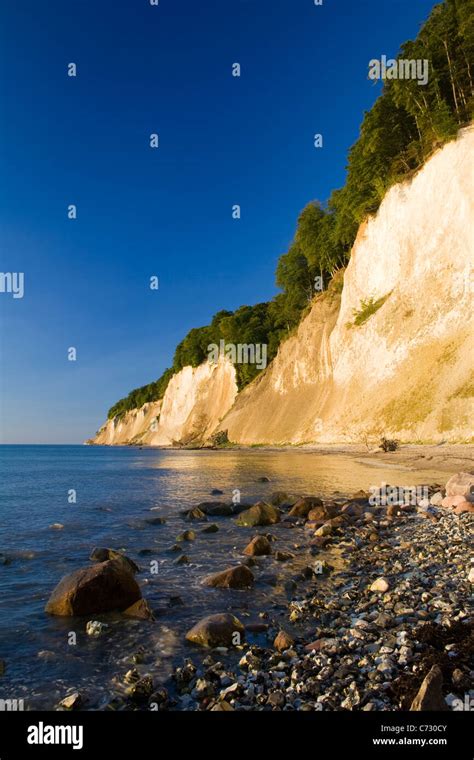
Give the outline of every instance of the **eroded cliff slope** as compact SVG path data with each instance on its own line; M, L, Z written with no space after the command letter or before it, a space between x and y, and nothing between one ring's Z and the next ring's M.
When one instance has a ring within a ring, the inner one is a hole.
M185 369L173 377L162 400L127 413L123 419L107 422L92 443L140 442L155 445L204 442L215 429L228 430L229 440L240 444L328 442L352 442L387 434L404 441L463 441L472 440L474 332L472 318L474 231L473 173L474 129L463 129L458 139L439 149L413 178L390 189L376 214L361 226L344 276L342 291L338 280L324 293L316 297L296 333L282 344L274 362L238 396L234 369L228 362Z

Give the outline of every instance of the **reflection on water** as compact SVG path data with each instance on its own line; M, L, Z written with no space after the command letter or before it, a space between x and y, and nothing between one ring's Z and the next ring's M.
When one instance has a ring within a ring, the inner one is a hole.
M237 488L244 504L267 498L274 490L328 496L336 491L347 495L380 483L411 486L437 481L437 472L414 473L400 468L376 466L341 455L324 455L307 451L163 451L120 448L5 446L0 447L0 550L12 559L9 565L0 565L0 657L6 661L6 674L0 678L0 697L24 698L31 707L52 708L71 686L87 694L90 708L101 708L122 686L124 673L133 665L132 654L159 681L167 681L172 665L196 651L184 642L185 632L203 615L230 609L246 623L261 621L260 612L276 622L286 609L288 578L313 561L299 531L282 524L259 530L276 537L275 547L296 555L289 563L276 562L272 557L259 558L255 571L257 583L250 592L203 588L203 576L242 561L242 550L257 530L237 527L230 518L213 518L220 531L202 535L200 522L192 525L198 537L183 546L190 563L176 565L178 554L170 549L186 525L180 511L205 500L230 500ZM106 546L123 549L143 568L138 578L144 595L155 612L156 623L123 620L119 615L95 616L109 623L106 635L96 640L85 634L86 620L50 618L42 611L52 589L63 575L87 564L93 546ZM164 525L151 525L145 520L159 515L167 519ZM77 491L77 504L70 504L66 498L71 487ZM327 558L336 566L341 566L337 553ZM151 561L158 561L159 574L151 573ZM77 645L68 644L71 631L77 635ZM224 495L211 497L211 489L222 489ZM64 530L51 530L52 523L64 524ZM321 577L312 584L327 582Z

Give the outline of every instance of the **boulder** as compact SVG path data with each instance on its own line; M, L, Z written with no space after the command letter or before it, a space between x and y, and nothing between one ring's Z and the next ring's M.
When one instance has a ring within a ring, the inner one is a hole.
M244 554L248 556L260 556L267 555L271 554L271 545L269 540L264 536L259 535L254 537L244 550Z
M253 585L254 581L254 576L250 569L244 565L239 565L211 575L205 578L203 582L206 586L218 588L229 588L238 589L247 588Z
M340 509L337 505L329 503L330 504L322 504L314 506L306 515L308 521L325 521L336 517L344 508Z
M257 503L249 509L246 510L240 514L236 521L239 526L253 527L271 525L280 522L280 513L279 509L262 501Z
M140 572L140 569L136 563L125 555L120 552L109 548L95 547L92 551L89 560L100 563L109 560L114 560L122 564L124 568L133 574Z
M474 512L474 504L469 501L465 500L458 504L457 505L453 510L454 514L459 515L464 513L467 512L471 513Z
M460 494L456 494L454 495L450 495L443 498L441 502L441 506L445 508L455 508L459 505L465 502L466 500L464 496Z
M207 520L206 513L198 507L189 510L185 512L186 520Z
M441 670L438 665L433 665L431 669L423 681L417 694L410 707L410 711L443 711L448 709L442 693L443 678Z
M187 640L198 645L207 647L230 646L243 640L244 632L244 627L238 618L228 613L221 613L208 616L199 621L186 635Z
M146 600L142 598L126 609L123 613L126 617L137 619L146 620L154 620L153 614Z
M273 506L283 508L283 509L291 507L298 501L299 497L287 493L285 492L280 491L271 493L269 501Z
M116 610L123 611L141 598L140 589L133 576L132 572L125 568L124 563L116 560L108 560L99 564L80 569L62 578L52 593L45 607L45 611L50 614L60 616L80 616Z
M448 481L446 485L446 495L447 497L459 495L465 497L474 493L474 474L472 473L461 472L452 476Z
M285 630L280 630L274 640L273 645L276 650L280 652L284 651L291 648L294 644L294 640Z
M219 528L216 524L212 523L201 530L202 533L209 534L218 532Z
M295 517L307 518L309 513L314 509L323 507L323 503L321 499L317 497L303 497L297 501L291 509L289 513L290 516Z

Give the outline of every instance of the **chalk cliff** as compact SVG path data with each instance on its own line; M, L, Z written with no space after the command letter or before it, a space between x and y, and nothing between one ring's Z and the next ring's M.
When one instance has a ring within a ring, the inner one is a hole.
M325 292L316 297L296 333L283 343L273 363L238 395L233 367L226 362L184 369L172 378L163 400L128 413L122 421L108 421L93 443L120 443L137 440L154 445L205 441L214 429L228 430L229 440L243 444L267 443L354 442L384 434L406 441L472 441L474 328L472 314L474 243L474 128L463 129L458 138L437 151L413 178L390 188L377 213L361 225L346 272ZM154 431L149 425L159 415Z

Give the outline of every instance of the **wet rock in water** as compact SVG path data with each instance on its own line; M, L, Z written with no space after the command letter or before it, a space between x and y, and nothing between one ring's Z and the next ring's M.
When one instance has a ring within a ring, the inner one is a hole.
M173 562L175 563L173 564L179 565L184 564L188 564L190 561L187 555L183 554Z
M182 606L184 603L182 597L178 595L174 595L174 596L169 597L168 604L169 607Z
M60 616L80 616L115 610L121 611L129 607L141 597L140 589L132 573L127 570L122 563L115 560L108 560L99 564L80 569L62 578L52 593L45 607L45 611L50 614Z
M240 526L251 527L271 525L280 522L280 511L275 507L262 501L257 503L249 509L241 513L235 523Z
M280 630L274 640L273 645L276 650L280 652L284 651L291 648L294 644L294 640L285 630Z
M294 558L295 555L290 552L282 551L279 550L275 552L274 556L275 560L282 562L284 562Z
M323 502L320 498L316 497L303 497L297 501L291 509L289 515L293 517L299 517L306 518L310 512L314 509L323 507Z
M265 623L250 623L245 626L247 632L259 634L257 633L263 633L267 631L269 627L269 625Z
M179 544L175 544L170 547L169 546L169 551L176 552L181 552L183 551L183 547Z
M64 529L64 525L60 523L54 523L49 526L49 528L55 530L60 530Z
M258 478L257 478L256 482L265 483L271 482L270 481L270 479L266 476L262 476Z
M139 556L148 556L152 554L156 553L156 549L143 548L138 551Z
M199 508L200 507L195 507L185 512L185 516L187 520L207 520L206 513Z
M92 561L101 563L111 559L122 564L125 569L134 574L140 572L140 569L136 563L125 555L118 551L109 548L95 547L92 551L89 558Z
M0 553L0 565L4 565L5 566L11 564L11 560L8 556L3 553Z
M143 521L147 524L155 526L156 525L162 525L166 523L166 519L162 517L150 517L152 518L147 518Z
M149 697L149 704L150 708L154 709L159 708L157 709L166 710L170 702L170 697L168 691L165 687L161 686L156 689Z
M219 528L216 524L209 524L211 525L207 526L201 530L201 532L206 534L210 534L218 532Z
M218 489L212 489L210 493L212 495L223 495L224 492L222 490Z
M423 681L417 694L410 707L410 711L440 711L448 709L442 693L443 678L441 670L438 665L433 665L431 669Z
M142 598L136 602L124 611L123 614L127 617L143 620L154 620L153 614L146 600Z
M235 514L234 507L233 503L221 502L203 502L198 505L198 508L205 514L209 516L231 516Z
M372 592L386 593L389 589L389 584L387 580L381 577L376 580L371 584L370 589L371 593Z
M271 550L272 551L270 542L266 536L258 535L253 538L244 550L244 554L248 556L262 556L271 554Z
M154 687L152 677L147 675L141 678L132 685L128 693L129 699L138 703L147 702L153 693Z
M98 637L102 635L109 627L108 625L102 622L93 620L87 622L86 627L86 631L87 635L94 637Z
M283 509L291 507L298 501L299 497L291 495L285 492L280 491L274 492L270 495L269 502L274 506L279 507Z
M208 616L199 621L186 635L186 639L191 642L206 647L231 646L240 644L244 636L244 627L238 618L228 613L222 613Z
M209 576L204 579L203 584L206 586L218 588L229 588L238 589L247 588L253 585L254 581L254 576L250 569L244 565L240 565L226 569L221 572L216 573Z
M62 700L60 701L59 706L66 710L70 710L79 709L82 705L83 701L82 697L80 693L76 691L67 696Z
M195 540L196 537L196 533L192 530L185 530L185 531L178 535L176 539L178 542L185 541L191 541Z

